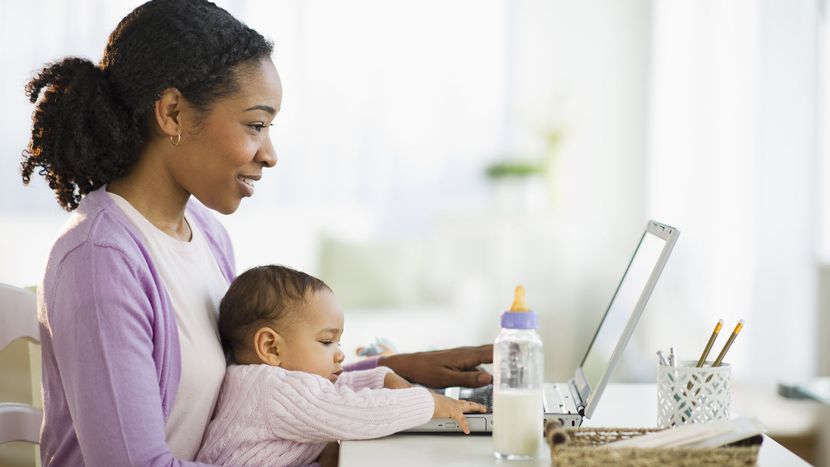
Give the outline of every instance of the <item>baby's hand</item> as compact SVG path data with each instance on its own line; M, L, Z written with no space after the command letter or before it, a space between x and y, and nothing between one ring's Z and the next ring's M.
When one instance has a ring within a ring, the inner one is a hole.
M384 388L391 389L404 389L414 387L408 381L395 373L390 371L391 372L386 373L384 380Z
M433 393L434 403L435 408L433 418L451 418L457 421L459 425L463 430L465 434L469 434L469 429L467 421L463 414L472 412L487 413L487 408L480 404L468 401L458 400L444 396L439 394Z

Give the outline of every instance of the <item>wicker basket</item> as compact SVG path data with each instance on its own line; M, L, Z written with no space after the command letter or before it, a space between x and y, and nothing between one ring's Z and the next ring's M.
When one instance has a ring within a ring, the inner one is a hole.
M551 456L554 466L619 466L626 467L679 466L683 467L700 466L751 466L757 463L758 454L763 438L759 435L728 446L707 449L675 448L664 449L650 448L594 449L597 447L613 441L626 439L661 430L640 428L562 428L558 422L547 422L545 429L545 437L551 449Z

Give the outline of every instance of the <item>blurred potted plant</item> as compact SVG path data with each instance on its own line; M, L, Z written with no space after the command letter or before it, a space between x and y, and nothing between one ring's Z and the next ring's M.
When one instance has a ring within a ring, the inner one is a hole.
M501 210L532 210L546 207L555 201L555 183L558 148L561 142L563 131L557 127L543 132L544 142L543 150L537 156L532 156L509 154L490 164L485 169L485 175L494 184L495 190L496 207Z

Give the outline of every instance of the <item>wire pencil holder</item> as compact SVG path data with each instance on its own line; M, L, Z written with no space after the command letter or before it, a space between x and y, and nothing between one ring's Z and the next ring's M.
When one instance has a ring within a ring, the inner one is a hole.
M657 400L658 426L662 428L671 427L691 423L702 423L730 418L730 367L727 363L717 367L706 366L712 364L708 361L702 368L695 367L696 361L681 361L677 367L658 365L657 374Z

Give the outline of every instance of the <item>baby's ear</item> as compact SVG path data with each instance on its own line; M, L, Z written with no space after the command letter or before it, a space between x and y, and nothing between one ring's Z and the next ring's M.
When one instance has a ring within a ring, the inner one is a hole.
M254 349L257 356L261 363L267 364L273 366L281 366L281 361L280 352L284 345L284 341L278 333L269 327L263 326L255 332L253 339L254 343Z

